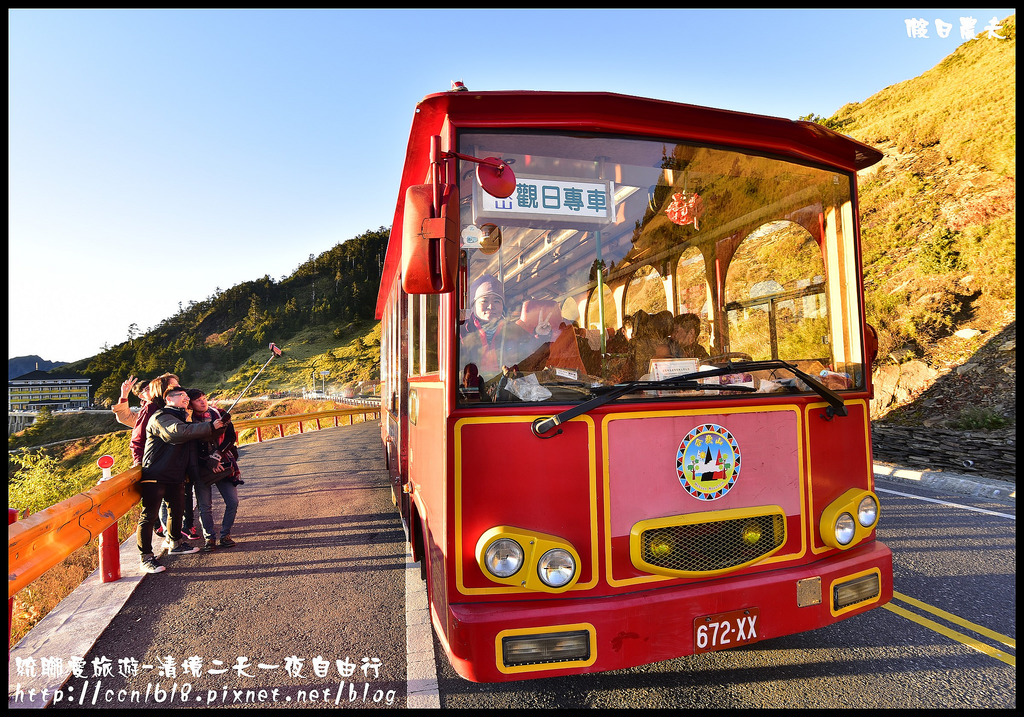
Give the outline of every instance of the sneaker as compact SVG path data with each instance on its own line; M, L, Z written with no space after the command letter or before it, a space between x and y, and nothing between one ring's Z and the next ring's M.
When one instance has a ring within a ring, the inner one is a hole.
M197 540L201 538L201 537L198 531L195 527L191 527L186 530L183 530L183 535L186 539L193 540Z
M157 536L162 537L164 537L165 533L164 529L161 525L157 525L154 530Z
M217 544L215 540L209 539L211 540L206 540L204 545L199 549L203 552L211 552L217 548Z
M221 538L220 545L221 547L226 548L234 547L237 543L231 539L230 536L225 536Z
M168 554L174 555L189 554L199 552L199 548L186 541L183 540L179 541L169 549Z
M153 555L142 556L141 563L141 569L143 573L152 574L163 572L167 569L159 563Z

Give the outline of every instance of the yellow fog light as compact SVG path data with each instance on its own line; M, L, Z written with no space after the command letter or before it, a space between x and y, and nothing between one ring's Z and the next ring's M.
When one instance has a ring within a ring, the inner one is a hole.
M651 539L649 546L649 551L654 557L661 558L669 557L674 547L672 541L663 536L657 536Z
M755 523L749 523L743 527L742 537L743 541L749 545L754 545L762 538L762 532L760 526Z

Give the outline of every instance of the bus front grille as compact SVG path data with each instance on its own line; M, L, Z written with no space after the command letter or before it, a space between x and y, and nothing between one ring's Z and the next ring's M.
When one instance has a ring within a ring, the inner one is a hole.
M727 572L756 562L779 550L786 542L786 523L783 511L774 505L754 510L744 509L661 518L638 523L631 532L631 556L634 566L643 571L672 576L699 576Z

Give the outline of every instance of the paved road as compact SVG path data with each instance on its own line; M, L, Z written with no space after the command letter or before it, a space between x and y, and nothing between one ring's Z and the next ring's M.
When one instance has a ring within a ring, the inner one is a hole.
M54 707L301 707L328 706L403 707L419 682L419 659L407 657L407 561L404 535L391 501L379 443L378 423L368 422L243 447L241 464L245 476L233 549L166 559L167 573L146 576L86 656L85 677L71 677ZM751 702L748 687L767 687L758 674L777 675L778 645L718 653L616 673L537 681L531 685L475 685L455 677L439 649L435 652L442 707L593 706L695 706L815 704L778 686L754 690L778 699ZM831 640L825 630L791 638L781 647L812 652L810 678L833 680L851 670L837 650L838 645L868 653L874 676L904 665L907 621L880 609L865 616L864 645L851 641L848 622L841 636ZM905 695L918 694L914 686L921 675L973 674L957 661L967 658L970 670L984 669L979 685L989 680L993 661L946 639L938 656L932 633L923 633L924 668L896 669L909 680ZM980 506L994 494L1002 499L1011 483L908 472L901 483L882 483L900 491L926 484L973 496ZM707 669L736 683L712 694L707 691ZM953 692L991 698L1004 692L960 687L959 677ZM860 704L881 705L887 698L855 688ZM935 530L935 507L924 503L925 534ZM891 631L902 636L880 649L872 640ZM783 671L782 677L802 686L808 674ZM83 617L79 610L60 629L74 630ZM421 628L430 644L429 627L410 621L409 635ZM133 659L140 666L135 674L121 675ZM110 675L95 677L103 662L109 661ZM162 665L170 658L178 667L173 675ZM1011 623L991 627L1013 634ZM193 672L180 665L195 656ZM882 469L897 478L904 471ZM916 596L940 602L935 594ZM926 688L922 694L943 694Z
M233 549L163 559L168 571L146 577L86 657L88 679L72 678L65 686L64 699L53 707L215 706L259 703L266 707L326 706L342 702L347 706L405 705L406 656L404 535L392 504L380 448L378 423L368 422L243 447L241 463L245 484L239 488L240 506L233 537L239 542ZM119 660L136 659L141 667L135 676L119 676ZM112 675L94 679L93 659L110 659ZM173 676L160 667L169 655L179 666ZM182 661L197 656L195 675L180 667ZM137 692L139 703L131 704L132 692Z

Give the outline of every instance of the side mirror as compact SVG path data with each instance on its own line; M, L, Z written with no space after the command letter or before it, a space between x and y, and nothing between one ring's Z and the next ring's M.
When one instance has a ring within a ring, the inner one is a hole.
M451 292L456 287L460 235L458 193L456 186L451 184L442 184L440 217L432 217L433 184L411 185L407 190L405 199L402 247L402 282L404 291L409 294L434 294Z

